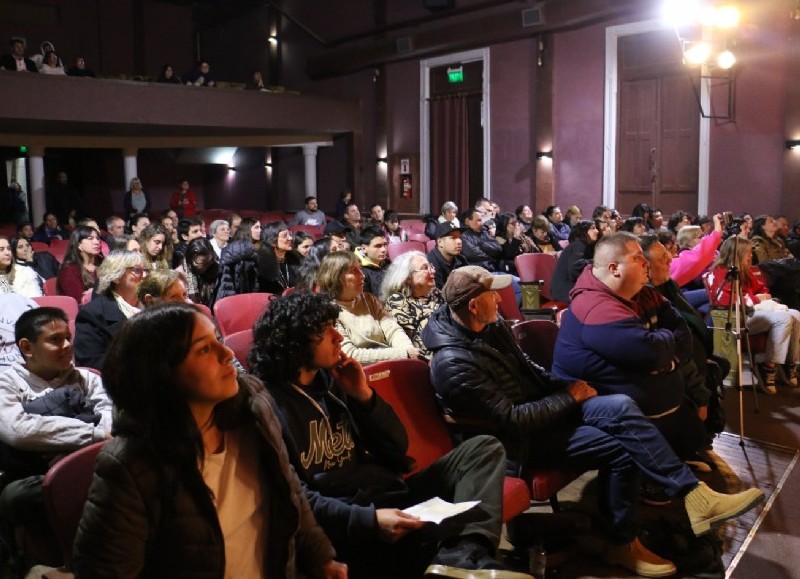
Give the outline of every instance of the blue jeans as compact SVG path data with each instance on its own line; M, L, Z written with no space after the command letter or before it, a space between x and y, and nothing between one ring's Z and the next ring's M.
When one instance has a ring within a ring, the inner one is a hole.
M636 536L631 519L638 500L640 477L642 473L663 487L669 497L681 496L696 486L698 480L687 466L680 461L660 432L631 399L624 395L604 395L592 398L582 403L580 420L565 421L564 427L557 427L532 442L535 448L531 453L531 461L537 464L540 460L578 471L600 469L599 480L603 488L599 493L601 509L609 516L613 542L622 543L630 542Z

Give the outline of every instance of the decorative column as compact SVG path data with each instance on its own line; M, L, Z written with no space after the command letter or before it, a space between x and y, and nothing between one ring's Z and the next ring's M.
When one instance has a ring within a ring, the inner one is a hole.
M43 147L28 147L28 166L30 174L30 179L29 188L31 203L33 224L35 228L40 222L46 210L45 189L45 177L43 157L45 152Z
M317 168L316 164L317 160L317 154L318 144L307 144L302 146L304 155L305 167L305 192L306 196L317 196Z
M138 176L138 167L137 160L138 148L123 148L125 183L124 181L123 191L127 191L129 189L130 183L133 178Z

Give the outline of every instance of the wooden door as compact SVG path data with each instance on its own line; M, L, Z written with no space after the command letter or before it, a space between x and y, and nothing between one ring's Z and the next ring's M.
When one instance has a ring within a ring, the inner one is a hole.
M620 43L619 110L616 207L625 215L639 202L660 208L666 216L678 209L696 211L698 191L699 109L692 85L692 80L680 61L680 52L673 34L652 33L625 38Z

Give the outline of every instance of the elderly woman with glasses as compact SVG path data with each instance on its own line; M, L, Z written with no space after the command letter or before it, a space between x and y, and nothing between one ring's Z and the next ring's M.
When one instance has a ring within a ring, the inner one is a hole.
M138 285L149 271L146 261L140 253L129 251L112 251L103 262L98 271L98 284L94 299L81 307L76 320L76 330L74 344L75 358L77 365L100 369L105 352L113 337L126 320L140 311L141 306L137 294Z
M426 359L430 359L430 352L425 348L421 336L431 314L445 303L440 292L435 285L435 269L428 261L424 253L417 251L409 251L396 258L386 272L381 289L381 296L388 310L411 340L414 346L420 350L420 356Z
M258 252L257 266L259 291L280 295L288 288L294 287L297 277L296 270L301 261L299 256L293 251L292 234L287 225L282 222L271 222L263 228L261 247Z

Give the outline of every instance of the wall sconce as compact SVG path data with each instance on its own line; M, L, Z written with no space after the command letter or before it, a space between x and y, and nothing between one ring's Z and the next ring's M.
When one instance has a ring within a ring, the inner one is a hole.
M786 149L791 150L795 150L800 149L800 140L787 140L786 139L785 144Z
M377 160L378 163L383 164L388 164L388 158L386 157L378 157Z
M268 43L274 46L276 46L278 43L278 39L276 35L272 34L268 37Z
M553 159L553 155L552 151L541 151L536 153L536 159L541 161L542 160L551 160Z

